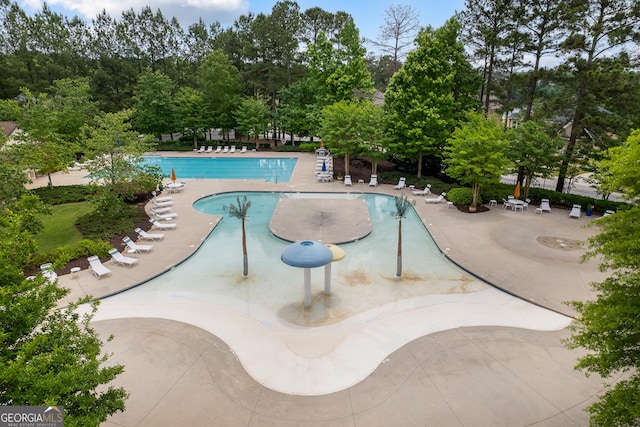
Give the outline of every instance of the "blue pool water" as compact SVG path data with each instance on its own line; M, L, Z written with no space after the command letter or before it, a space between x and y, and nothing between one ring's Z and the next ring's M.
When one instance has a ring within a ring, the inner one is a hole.
M134 298L142 296L144 301L152 301L169 296L178 304L205 303L240 308L248 313L270 310L279 318L291 323L308 326L334 323L362 312L427 294L473 292L484 288L483 284L472 278L448 261L438 249L415 210L411 208L402 222L403 236L403 280L395 280L397 253L398 221L395 217L395 200L392 196L373 194L234 192L205 197L193 204L196 210L223 218L196 253L182 264L136 288L129 290L125 294ZM269 222L281 197L315 197L328 198L362 197L366 201L374 229L366 238L340 246L346 253L346 258L332 265L332 283L333 295L326 301L323 295L323 268L313 269L312 284L315 311L312 315L303 311L303 271L287 265L280 260L281 253L290 243L273 236L269 229ZM246 229L249 265L249 278L242 278L242 236L240 220L232 216L224 209L245 194L251 202Z
M165 176L170 176L172 167L178 179L229 179L262 180L270 182L288 182L297 162L297 158L266 158L244 157L215 158L211 157L199 158L147 156L143 158L146 164L159 166Z

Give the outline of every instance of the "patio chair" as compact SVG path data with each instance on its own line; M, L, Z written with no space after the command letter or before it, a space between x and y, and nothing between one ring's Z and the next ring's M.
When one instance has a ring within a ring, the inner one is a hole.
M229 146L224 146L223 151L222 149L222 153L228 153L229 151Z
M243 154L247 152L247 146L242 146L240 153Z
M352 182L351 177L350 175L345 175L344 178L344 185L347 186L352 186Z
M374 187L378 185L378 179L376 174L372 174L374 175L371 175L370 181L368 185L370 186L374 186Z
M550 206L549 203L549 199L541 199L540 209L544 212L551 212Z
M151 209L151 212L155 214L165 214L170 212L171 211L171 207L167 206L164 206L160 207L156 207Z
M52 264L53 263L45 263L40 266L41 274L50 282L54 282L57 278L57 274L54 270Z
M577 204L574 204L571 211L570 211L569 215L570 219L572 217L580 219L581 215L581 205Z
M153 247L153 245L139 245L131 240L128 236L126 236L122 239L128 248L129 253L147 253L151 251Z
M231 153L235 153L236 151L236 146L234 145L233 144L230 148L229 152Z
M418 196L430 195L431 193L430 189L431 185L429 184L423 189L425 190L416 190L412 191L413 195Z
M222 151L222 146L217 146L216 151L215 149L215 153L221 153Z
M613 214L616 212L613 210L605 210L604 214L602 215L604 216L608 216Z
M446 193L444 192L443 192L436 198L427 198L425 199L425 203L443 203L447 200L445 200Z
M172 196L164 196L162 197L154 197L152 200L155 202L162 203L166 202L171 201L173 200Z
M195 151L198 153L204 153L206 148L204 145L202 146L197 150Z
M139 260L136 258L125 256L120 253L117 249L113 248L108 251L112 258L112 263L120 265L130 267L136 264Z
M86 259L89 261L89 271L100 280L103 277L111 274L111 271L101 263L100 259L96 256L91 256Z
M394 185L394 189L399 190L400 190L406 187L406 179L405 177L401 177L399 180L398 184L395 187Z
M161 240L164 238L164 234L150 234L138 227L136 227L135 230L138 235L140 239L154 241Z
M176 229L177 225L178 224L172 223L163 223L150 218L149 220L152 224L152 228L159 230L172 230Z
M205 152L205 153L209 153L213 152L213 146L208 146Z
M174 204L172 200L159 201L156 199L152 199L152 203L158 208L165 208Z

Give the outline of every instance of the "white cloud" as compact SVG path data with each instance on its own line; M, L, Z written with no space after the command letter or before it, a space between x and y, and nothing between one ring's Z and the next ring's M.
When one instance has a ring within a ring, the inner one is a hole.
M104 1L88 0L48 0L47 3L49 7L70 17L76 15L89 22L104 10L114 19L119 20L123 11L133 9L137 14L144 6L149 6L154 12L160 9L165 18L170 19L175 16L185 30L189 25L197 22L200 17L208 24L218 21L225 26L230 25L239 15L248 13L249 7L247 0L148 0L144 2L121 0L108 0ZM43 2L36 0L22 0L22 4L34 10L41 10Z

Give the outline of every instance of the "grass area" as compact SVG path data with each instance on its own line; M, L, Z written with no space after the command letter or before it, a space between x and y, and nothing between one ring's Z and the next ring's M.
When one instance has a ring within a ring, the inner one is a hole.
M68 203L60 205L56 205L52 207L52 215L44 215L39 218L44 223L44 231L35 236L38 243L40 252L49 252L60 246L70 244L74 244L83 238L82 234L78 231L75 225L77 218L92 211L95 208L88 202L79 202L77 203Z

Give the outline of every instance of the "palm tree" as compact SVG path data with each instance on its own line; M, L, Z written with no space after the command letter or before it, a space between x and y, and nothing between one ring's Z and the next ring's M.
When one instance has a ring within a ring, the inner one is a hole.
M399 219L398 237L397 260L397 269L395 277L397 279L401 278L402 270L402 219L406 217L406 213L409 207L410 202L404 194L400 197L395 196L395 204L396 208L395 217Z
M248 257L247 252L246 239L245 220L248 218L247 213L251 205L251 201L244 195L241 201L240 197L237 197L237 205L233 204L224 207L224 212L229 212L231 216L240 219L242 222L242 238L243 260L243 277L248 277Z

